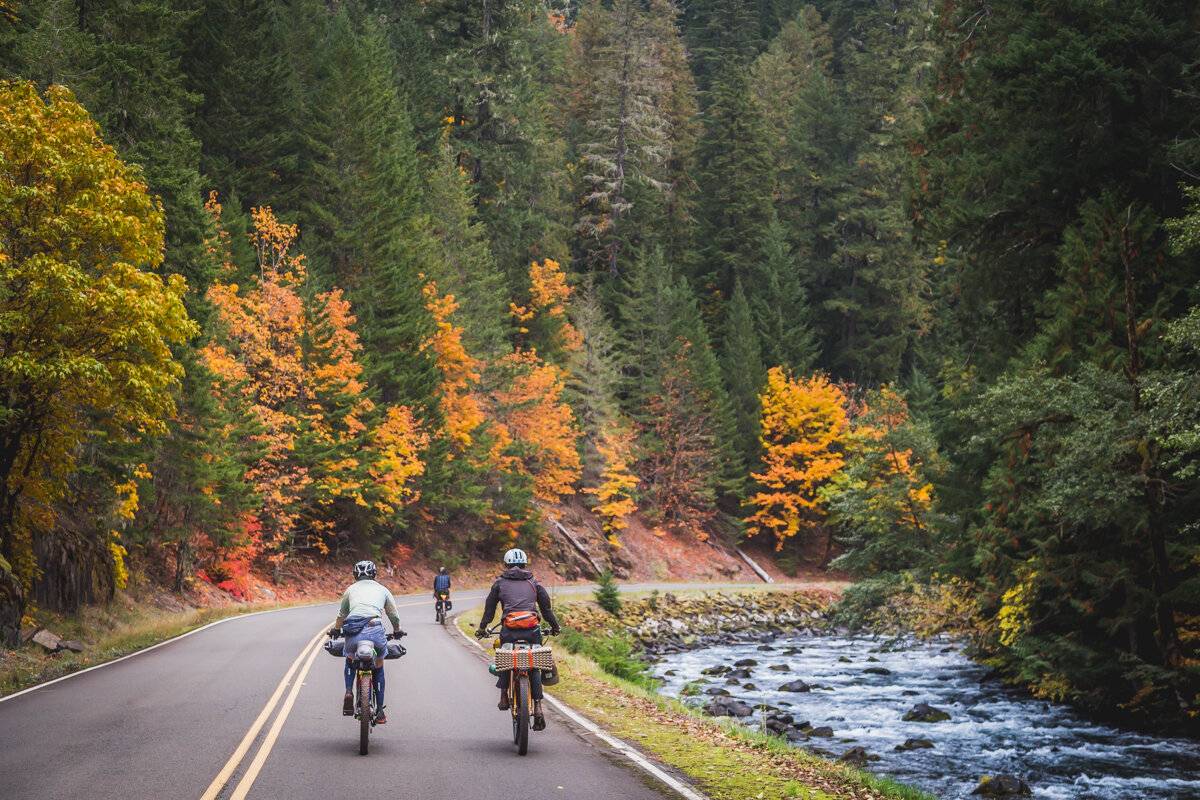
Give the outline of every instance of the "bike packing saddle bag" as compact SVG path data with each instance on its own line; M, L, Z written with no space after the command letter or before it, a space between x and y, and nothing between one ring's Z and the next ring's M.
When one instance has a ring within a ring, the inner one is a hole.
M384 658L388 660L400 658L406 654L406 649L401 645L395 642L389 642L386 646L386 653Z
M342 639L329 639L325 642L324 647L325 651L331 655L338 658L344 658L344 647L345 641Z
M513 629L530 629L538 627L540 620L538 614L532 611L512 611L505 614L503 618L503 625L508 628Z

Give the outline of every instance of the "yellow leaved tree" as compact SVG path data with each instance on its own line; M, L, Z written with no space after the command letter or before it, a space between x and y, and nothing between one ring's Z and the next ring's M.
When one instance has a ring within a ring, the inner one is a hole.
M34 581L34 537L48 535L82 441L97 424L113 441L130 442L165 430L163 421L174 413L172 390L183 371L169 348L196 332L183 306L184 280L178 275L165 280L154 272L163 259L164 216L135 167L124 164L68 89L53 85L43 98L30 82L0 83L0 393L6 398L0 413L0 634L12 640L24 609L24 596Z
M746 521L750 535L769 534L775 537L777 550L781 550L785 542L802 533L816 531L823 527L826 511L819 491L845 464L842 446L848 425L844 393L823 376L797 380L779 366L769 370L767 384L760 396L762 457L761 471L752 473L759 487L746 503L755 511Z

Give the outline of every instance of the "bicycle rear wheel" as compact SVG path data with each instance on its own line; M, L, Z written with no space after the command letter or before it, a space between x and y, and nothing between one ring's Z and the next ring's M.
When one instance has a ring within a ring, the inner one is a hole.
M358 680L358 698L360 729L360 755L368 755L370 728L373 714L372 699L372 676L368 674L360 674Z
M529 676L523 672L517 678L516 696L514 700L516 707L516 712L514 716L514 739L517 746L518 754L523 756L527 754L530 725L530 709L531 705Z

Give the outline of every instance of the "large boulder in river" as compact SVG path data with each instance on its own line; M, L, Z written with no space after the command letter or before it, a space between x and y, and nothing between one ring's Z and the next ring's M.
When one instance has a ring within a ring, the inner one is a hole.
M811 687L802 680L797 679L779 687L778 691L787 692L807 692L811 691Z
M971 794L986 797L996 798L1005 797L1032 797L1032 791L1029 785L1023 780L1015 776L1007 774L999 774L995 776L982 776L979 785Z
M914 738L908 738L904 743L895 747L895 751L910 751L918 749L926 749L934 747L933 743L926 739Z
M930 723L943 721L951 719L951 715L947 712L924 703L918 703L908 712L903 717L903 721L913 721Z
M733 680L747 679L751 677L752 673L748 668L739 668L726 673L726 678Z
M744 702L735 698L727 697L717 697L706 707L706 711L712 716L727 716L740 718L749 716L753 714L753 708Z

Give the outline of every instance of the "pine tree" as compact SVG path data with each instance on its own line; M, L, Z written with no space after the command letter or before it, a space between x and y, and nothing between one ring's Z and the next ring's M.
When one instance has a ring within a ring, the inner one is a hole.
M763 365L757 332L754 327L751 311L740 281L737 281L729 306L727 323L721 362L722 371L726 377L736 433L735 445L743 464L755 463L758 457L759 435L758 425L760 416L759 393L766 381L766 369Z
M441 94L436 103L448 125L459 163L471 178L481 222L486 226L497 265L513 287L522 286L529 262L546 257L561 258L565 233L558 215L566 182L559 178L562 148L552 139L547 87L562 53L562 37L535 0L479 4L463 0L442 0L424 4L419 24L430 36L436 83Z
M693 272L696 286L708 303L720 308L731 296L734 285L740 278L748 287L753 271L762 259L762 246L774 214L772 206L774 179L770 144L761 112L752 98L746 72L741 69L731 69L717 84L705 115L705 128L697 150L700 167L697 177L698 193L697 262Z
M764 246L763 259L755 279L756 289L752 310L754 329L758 336L763 365L782 366L796 373L807 373L817 361L818 348L812 325L807 292L801 279L799 262L790 249L783 226L776 220L771 223Z
M573 114L581 131L579 144L583 212L575 226L582 239L583 265L586 271L606 271L611 280L620 274L623 249L639 238L639 228L671 189L661 166L670 156L669 121L665 113L662 92L669 88L658 42L660 14L674 12L668 2L644 12L632 0L621 0L609 9L597 4L584 10L577 25L568 71L579 83L572 91L578 105ZM640 201L634 205L635 184L641 184ZM633 211L640 212L630 220L622 220Z
M934 82L935 102L925 134L917 144L917 218L929 243L945 241L947 259L936 290L945 299L942 324L961 349L952 356L995 374L1040 328L1049 305L1042 301L1063 281L1058 255L1066 232L1080 223L1080 209L1110 188L1122 202L1144 206L1161 219L1183 211L1171 160L1178 151L1179 131L1186 129L1196 112L1195 75L1182 66L1196 60L1200 47L1192 33L1193 7L1181 1L1127 9L1075 3L1069 15L1027 0L1013 0L989 7L990 13L973 18L973 10L949 8ZM1162 274L1159 285L1190 288L1190 281Z
M183 38L186 47L182 62L187 78L187 89L201 99L192 121L192 129L201 146L200 168L203 190L217 190L223 197L236 193L246 208L275 205L286 209L281 194L306 171L300 159L304 151L293 135L299 103L280 28L283 24L281 7L264 0L206 0L187 24Z

